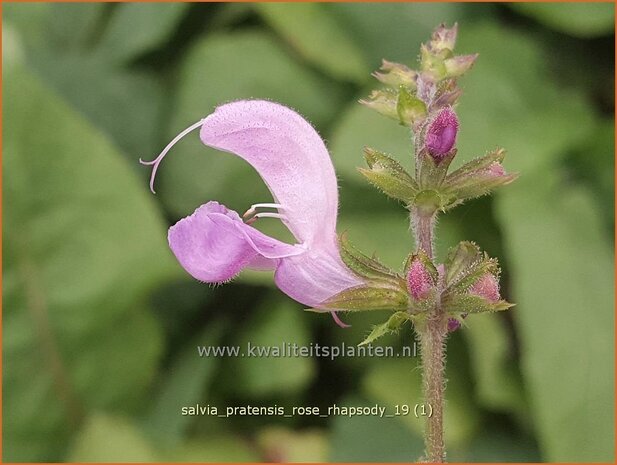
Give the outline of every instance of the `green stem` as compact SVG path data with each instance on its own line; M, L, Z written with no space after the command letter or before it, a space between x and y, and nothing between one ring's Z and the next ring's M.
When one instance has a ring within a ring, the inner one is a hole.
M429 311L425 322L417 326L421 347L422 372L424 401L426 405L427 416L424 436L425 448L425 462L440 463L445 462L445 449L443 429L443 422L445 387L445 342L447 334L447 319L438 300L433 308ZM433 260L433 242L435 218L436 214L427 215L415 210L412 214L412 219L418 248L423 250Z
M424 327L420 329L421 354L422 358L423 387L427 416L424 436L425 448L425 461L433 463L445 463L445 448L443 430L444 397L445 385L444 375L445 369L445 340L447 332L447 325L444 317L439 312L435 312L428 317Z

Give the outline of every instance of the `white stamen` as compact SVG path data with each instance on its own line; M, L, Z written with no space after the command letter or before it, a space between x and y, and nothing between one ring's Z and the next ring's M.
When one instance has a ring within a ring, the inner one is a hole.
M283 214L267 212L261 212L256 214L255 214L253 218L261 218L266 217L273 218L277 218L282 220L286 220L288 218Z
M269 212L262 212L254 214L253 216L247 217L248 212L243 215L246 224L252 224L259 218L276 218L282 220L287 220L287 218L284 214Z
M243 215L244 218L251 216L256 213L258 207L259 208L275 208L280 210L284 210L285 209L282 205L275 203L260 203L256 204L253 204Z
M154 182L156 174L158 167L162 160L172 147L181 139L189 133L198 128L202 125L204 119L203 119L196 123L195 123L178 134L164 149L158 156L157 158L151 161L145 161L140 158L139 161L142 165L153 166L150 181L150 190L155 194L154 186Z

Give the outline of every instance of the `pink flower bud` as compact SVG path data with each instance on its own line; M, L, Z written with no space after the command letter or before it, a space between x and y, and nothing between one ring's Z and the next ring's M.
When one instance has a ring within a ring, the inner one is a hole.
M493 162L488 168L488 172L491 176L496 177L501 177L506 175L505 169L503 167L500 162Z
M457 24L455 23L452 28L448 28L443 24L439 25L433 32L430 43L430 47L433 52L437 53L446 50L452 51L454 49L456 41L458 28Z
M479 54L473 54L471 55L461 55L450 58L444 61L444 65L446 69L446 72L449 77L456 77L461 76L465 73L472 67L476 60Z
M448 332L453 332L457 330L461 327L461 321L455 318L448 318L448 322L447 324L448 328ZM460 315L464 320L467 316L467 313L464 313Z
M433 280L425 265L417 258L411 263L407 277L407 287L412 297L417 300L427 297L430 291L434 286Z
M491 302L496 302L500 300L499 284L497 279L492 273L487 273L480 278L469 290L470 294L476 295L486 299Z
M429 125L425 138L425 144L428 151L435 161L441 161L452 149L455 143L458 127L458 119L451 107L446 107L441 111Z
M455 318L449 318L448 321L448 330L449 332L453 332L460 328L461 326L461 324L459 320Z

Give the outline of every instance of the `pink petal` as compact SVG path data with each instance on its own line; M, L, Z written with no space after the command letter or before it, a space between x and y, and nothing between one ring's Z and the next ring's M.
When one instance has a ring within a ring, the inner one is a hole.
M357 277L345 266L340 257L336 244L332 242L330 246L319 249L313 249L304 254L285 258L280 261L275 274L275 282L282 291L295 300L307 306L317 308L327 299L348 288L360 285L362 281Z
M304 249L298 246L289 245L267 236L242 221L238 214L215 202L210 202L201 206L191 215L181 220L169 229L168 238L170 247L184 269L197 279L207 282L222 282L231 279L244 268L254 266L261 269L267 268L274 269L279 258L305 253Z
M335 234L338 199L336 178L330 157L323 141L312 126L296 112L277 103L256 100L233 102L219 107L202 121L200 136L203 144L238 155L254 167L268 186L276 202L284 206L281 212L286 215L285 223L298 241L311 245L315 242L329 241Z

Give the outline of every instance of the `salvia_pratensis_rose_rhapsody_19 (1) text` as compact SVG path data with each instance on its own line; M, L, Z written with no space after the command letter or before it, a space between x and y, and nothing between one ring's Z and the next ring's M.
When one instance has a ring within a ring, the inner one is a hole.
M139 162L152 167L150 186L153 193L157 167L175 143L198 128L201 141L207 146L239 156L255 169L272 193L272 201L253 203L242 216L212 199L169 228L168 243L181 266L197 280L208 283L226 283L246 268L274 271L274 280L279 289L314 312L331 314L337 324L346 328L338 313L380 310L387 314L384 323L374 326L362 344L368 344L388 333L396 332L408 321L413 327L421 346L424 403L429 404L433 415L427 416L424 431L425 454L418 460L435 463L446 462L443 428L446 335L461 328L467 315L505 310L513 306L500 297L499 265L474 243L465 241L451 248L444 263L436 263L434 252L434 227L437 215L513 181L518 175L506 172L502 164L506 152L502 148L490 151L450 172L448 168L457 154L456 140L460 124L455 110L461 91L456 80L471 69L479 55L454 55L458 27L436 27L429 41L421 46L418 69L385 60L373 76L384 86L359 103L410 129L415 166L413 175L391 156L374 148L364 148L365 167L358 171L386 195L399 201L408 212L416 248L403 260L402 270L393 270L351 245L345 234L337 236L338 188L334 168L324 141L302 116L282 104L264 100L240 100L218 106L212 113L184 130L166 146L156 160ZM288 244L263 233L252 225L261 217L278 218L289 230L297 242Z

